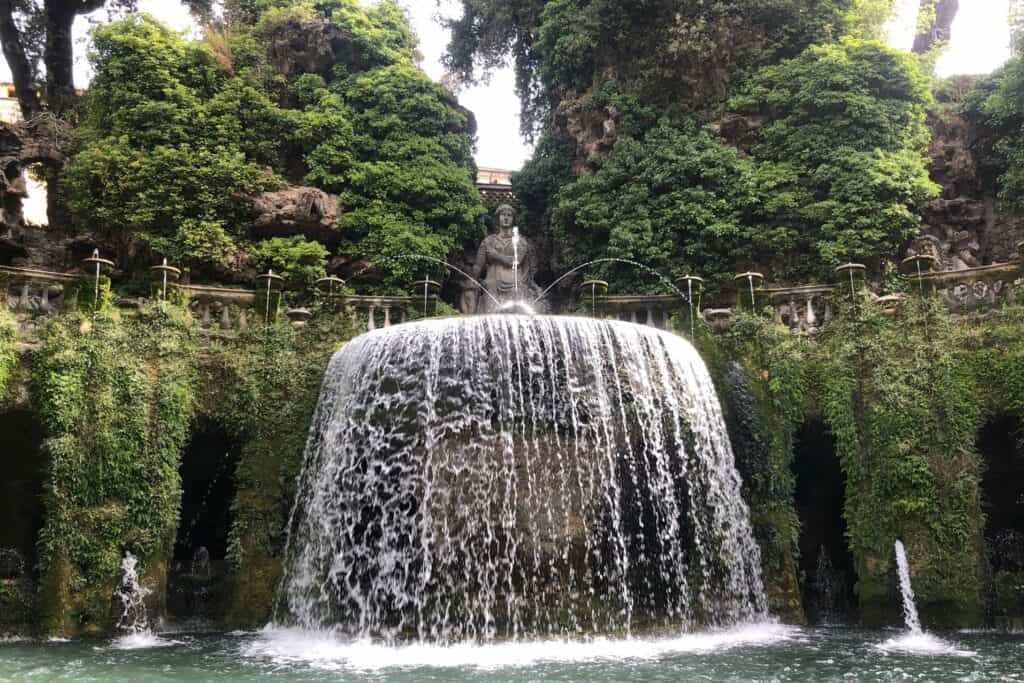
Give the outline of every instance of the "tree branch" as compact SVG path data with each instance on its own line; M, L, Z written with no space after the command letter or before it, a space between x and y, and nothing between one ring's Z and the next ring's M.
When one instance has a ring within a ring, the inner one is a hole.
M14 12L11 0L0 0L0 42L4 56L11 71L23 117L28 120L40 113L41 107L34 81L35 71L32 64L28 58L22 42L22 36L14 19Z

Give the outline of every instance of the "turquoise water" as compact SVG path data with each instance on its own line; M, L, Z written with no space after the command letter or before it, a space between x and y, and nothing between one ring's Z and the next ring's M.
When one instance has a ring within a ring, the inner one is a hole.
M907 638L897 631L869 631L853 629L804 629L767 625L669 638L580 642L548 641L457 647L411 646L395 648L367 643L344 643L326 636L286 631L270 631L214 635L169 634L106 642L48 642L26 641L0 643L0 681L220 681L378 681L382 682L471 681L531 682L536 681L595 682L610 681L1024 681L1024 634L962 632Z

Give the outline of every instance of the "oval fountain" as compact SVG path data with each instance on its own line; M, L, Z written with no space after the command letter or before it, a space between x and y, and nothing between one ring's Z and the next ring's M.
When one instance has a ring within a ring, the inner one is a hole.
M367 333L340 349L329 366L310 433L293 516L276 617L278 623L390 641L410 639L440 643L558 635L620 633L742 623L766 618L759 559L718 400L705 366L693 347L679 336L623 322L549 316L489 315L418 322Z

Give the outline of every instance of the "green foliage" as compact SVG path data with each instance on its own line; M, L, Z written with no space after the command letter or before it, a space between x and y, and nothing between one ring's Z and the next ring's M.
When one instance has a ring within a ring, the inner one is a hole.
M51 460L45 501L46 519L39 541L40 599L44 614L44 632L55 635L97 634L110 630L113 590L120 577L120 563L125 550L139 556L149 587L161 587L173 549L181 492L178 466L194 405L195 375L194 356L196 327L189 312L172 307L166 313L150 308L123 322L114 311L101 310L94 320L74 312L52 320L44 332L41 348L33 361L33 398L48 435L45 447Z
M732 108L765 117L752 151L755 159L770 165L759 169L760 185L777 205L756 209L754 218L771 232L784 234L789 253L814 254L825 268L850 259L873 264L880 258L891 257L919 227L919 208L939 190L929 179L925 155L929 136L925 123L927 107L932 103L929 81L912 56L871 42L846 39L837 44L812 47L797 58L760 70L731 102ZM781 277L796 278L817 274L797 264L783 265Z
M472 153L474 122L449 94L417 68L416 38L401 7L390 0L364 8L357 0L239 0L225 5L225 18L210 25L204 42L190 42L142 14L97 29L91 57L96 74L87 98L73 156L62 179L77 224L128 244L137 240L200 275L219 278L254 261L262 264L279 257L280 245L258 246L262 234L253 234L253 195L303 182L340 196L343 210L336 237L319 230L308 235L354 263L379 260L378 288L395 290L423 272L392 257L409 252L444 259L465 241L482 236L482 202L474 187Z
M4 399L8 383L17 361L16 348L17 324L7 307L3 305L0 309L0 401Z
M624 90L667 111L694 111L724 98L729 80L746 70L798 54L809 45L845 34L849 20L859 21L870 2L843 0L816 2L808 0L717 0L695 3L682 0L649 0L627 3L610 0L463 0L463 17L455 21L447 58L449 67L464 79L472 80L476 66L493 67L510 55L515 59L518 90L523 103L523 132L537 133L553 103L570 91L583 92L610 78L619 82Z
M630 258L669 275L695 271L711 278L734 272L734 263L749 243L749 234L741 224L740 206L745 200L743 162L735 150L716 141L710 134L691 126L679 130L663 122L642 140L622 139L611 153L599 161L595 171L562 188L552 215L553 232L562 249L561 260L563 266L580 264L600 257ZM614 263L599 266L587 274L598 276L627 291L644 291L662 285L634 268Z
M400 290L422 273L422 263L394 258L402 255L418 254L443 260L465 241L482 238L483 205L473 183L469 120L427 76L412 66L395 64L335 82L329 88L312 89L315 83L306 78L300 85L315 100L308 123L311 141L316 141L307 157L310 169L306 181L340 195L348 210L341 221L349 240L342 250L353 257L368 256L381 263L385 285ZM334 115L342 101L347 115Z
M564 266L604 256L635 259L665 273L697 272L720 283L740 269L755 268L778 282L830 277L832 266L851 259L873 264L894 255L920 224L917 211L938 188L929 180L924 151L928 137L924 115L931 98L928 81L912 57L873 43L847 39L838 44L810 48L798 57L760 70L729 104L762 120L749 159L696 125L663 119L655 126L636 125L637 135L624 134L610 153L591 160L592 172L559 188L544 175L560 177L541 166L529 166L517 181L530 180L553 198L550 225ZM651 288L623 266L604 266L593 273L633 292ZM545 206L545 201L530 197L532 205Z
M847 480L846 516L850 547L855 559L861 610L869 622L895 613L890 598L895 584L893 543L899 538L906 545L914 577L914 589L920 603L932 619L958 624L976 622L982 610L980 564L983 551L983 522L980 497L980 460L974 444L983 419L974 374L957 354L963 340L960 329L937 300L910 300L897 320L888 319L866 302L844 307L823 334L817 355L816 372L823 414L837 441L837 448Z
M202 411L235 434L242 451L235 477L237 492L232 505L232 526L229 539L229 559L232 569L232 591L228 619L232 625L251 626L265 623L270 616L274 592L282 571L281 561L295 489L310 424L328 361L339 345L357 334L355 319L347 313L335 317L325 313L316 317L299 334L284 323L252 329L224 347L212 349L203 371L214 390L205 394Z
M963 108L966 116L982 129L983 135L979 136L979 174L988 185L996 190L1001 201L1010 209L1024 209L1024 57L1016 56L1003 67L979 82L968 96Z
M127 242L138 238L175 261L186 265L227 267L237 262L249 209L244 197L283 184L261 165L276 156L266 141L282 140L284 117L269 101L237 77L230 77L218 66L211 51L163 27L147 15L132 16L94 31L95 48L91 56L96 74L86 99L86 116L78 131L78 150L64 171L69 207L79 225ZM250 144L238 137L243 131L256 142Z
M255 261L262 273L272 269L274 273L285 278L285 287L294 291L313 291L316 280L326 276L325 268L328 252L321 244L307 240L299 235L288 238L274 238L261 242L254 251Z

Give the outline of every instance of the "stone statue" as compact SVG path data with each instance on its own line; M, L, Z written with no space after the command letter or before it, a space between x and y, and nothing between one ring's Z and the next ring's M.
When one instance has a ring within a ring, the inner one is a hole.
M533 280L536 269L536 252L531 242L517 234L518 230L515 226L515 210L509 205L498 206L495 214L498 232L485 238L479 248L473 270L473 275L478 278L493 298L484 295L480 296L477 308L477 313L494 313L504 304L517 300L532 306L540 292Z

